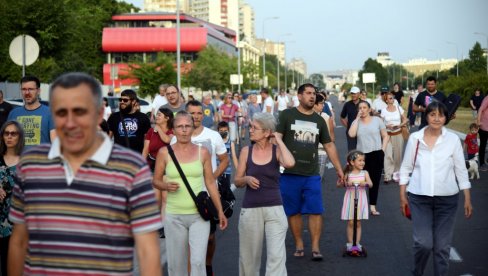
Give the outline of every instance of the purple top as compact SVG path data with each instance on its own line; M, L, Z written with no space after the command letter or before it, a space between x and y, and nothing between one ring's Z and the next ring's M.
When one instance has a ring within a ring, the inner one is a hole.
M279 170L279 163L276 157L276 145L272 145L272 158L269 163L262 165L255 164L252 159L252 151L253 147L252 144L249 148L248 156L246 166L246 175L254 177L260 181L260 187L256 190L247 186L242 205L243 208L249 208L266 207L282 205L282 201L279 186L280 171Z

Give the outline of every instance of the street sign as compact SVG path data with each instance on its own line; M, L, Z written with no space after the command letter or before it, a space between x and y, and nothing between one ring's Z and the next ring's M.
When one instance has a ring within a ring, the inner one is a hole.
M25 76L25 67L30 65L34 63L37 59L39 55L39 46L36 40L32 37L28 35L20 35L13 39L9 47L9 53L12 61L18 65L22 66L23 71L22 75Z
M367 83L374 83L376 82L375 73L363 73L362 76L362 82L366 84Z
M241 75L235 74L231 74L230 77L230 84L233 85L237 85L241 84L242 86L243 82L243 78L241 73Z

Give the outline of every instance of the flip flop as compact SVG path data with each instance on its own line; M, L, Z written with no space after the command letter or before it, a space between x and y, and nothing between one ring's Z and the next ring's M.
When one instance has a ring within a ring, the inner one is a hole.
M304 249L296 249L293 255L294 257L299 258L304 257Z
M312 260L315 261L322 261L323 259L323 258L322 254L318 251L312 251Z

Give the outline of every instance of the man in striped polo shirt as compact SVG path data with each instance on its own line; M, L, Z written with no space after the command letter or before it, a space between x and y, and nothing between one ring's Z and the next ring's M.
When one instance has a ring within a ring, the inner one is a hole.
M108 137L97 129L103 117L102 95L100 86L94 78L83 73L68 73L55 80L50 89L50 105L58 138L50 145L46 144L30 148L22 156L17 169L18 178L15 184L10 219L14 224L10 244L8 271L10 275L132 275L134 249L140 265L140 275L161 275L157 231L162 225L151 182L151 173L145 162L139 154L112 143Z

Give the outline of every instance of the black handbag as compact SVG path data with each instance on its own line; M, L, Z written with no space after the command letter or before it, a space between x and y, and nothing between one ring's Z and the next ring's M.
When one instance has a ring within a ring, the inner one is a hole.
M177 160L171 145L168 145L167 148L170 155L184 183L194 202L200 215L205 221L214 220L219 220L218 216L218 212L211 199L206 191L201 191L197 196L193 191L190 186L186 177Z

